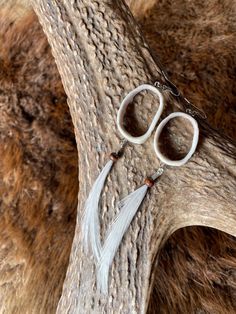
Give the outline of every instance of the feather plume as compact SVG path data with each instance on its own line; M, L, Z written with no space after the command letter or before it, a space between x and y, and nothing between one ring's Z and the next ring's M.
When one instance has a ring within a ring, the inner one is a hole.
M87 200L86 200L84 213L82 225L83 241L84 247L87 253L90 247L95 258L98 261L100 257L101 247L100 233L99 212L99 202L101 193L105 183L107 177L113 165L113 161L109 160L102 170L94 183Z

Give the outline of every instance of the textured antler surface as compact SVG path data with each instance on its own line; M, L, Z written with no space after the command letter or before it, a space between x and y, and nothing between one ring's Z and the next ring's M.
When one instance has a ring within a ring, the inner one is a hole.
M153 269L161 245L174 231L184 226L195 225L211 226L236 236L235 183L235 146L202 123L200 127L201 137L197 152L186 166L176 169L167 169L159 182L146 199L124 239L112 268L109 297L102 297L96 290L93 260L84 254L81 248L81 219L84 203L94 179L105 162L108 153L118 148L119 138L115 123L116 115L121 99L133 88L145 82L151 83L157 79L161 80L160 69L151 56L148 47L142 37L139 30L126 5L121 1L104 0L96 1L83 0L71 2L61 1L37 0L32 3L47 36L57 63L67 95L76 135L79 158L79 180L80 186L77 224L69 265L62 295L58 308L58 313L145 313L147 308L152 287ZM142 183L145 176L151 174L158 166L158 162L153 151L152 144L149 140L145 145L128 147L122 160L118 163L109 178L102 202L100 217L102 222L101 227L102 237L117 211L114 205L117 201ZM143 106L139 107L140 116L148 123L151 119L151 108L156 106L155 96L143 99ZM170 110L180 108L173 96L168 100L166 95ZM174 135L177 131L178 123L172 130Z

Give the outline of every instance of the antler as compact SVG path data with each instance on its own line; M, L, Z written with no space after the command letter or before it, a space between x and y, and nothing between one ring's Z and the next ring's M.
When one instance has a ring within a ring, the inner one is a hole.
M147 308L152 287L153 275L152 269L155 265L159 249L170 235L179 228L192 225L210 226L236 236L235 181L236 163L235 158L236 146L228 140L220 136L204 123L200 124L201 137L197 152L186 166L167 170L145 201L125 236L112 268L109 297L102 297L96 290L93 260L83 253L81 246L81 219L84 203L92 183L106 159L107 153L117 148L119 139L115 124L116 114L121 100L128 91L140 84L163 79L160 66L155 63L135 21L123 1L102 0L96 1L83 0L77 1L36 0L32 3L50 43L68 98L68 102L74 124L79 156L79 180L80 186L77 224L66 278L61 299L58 306L58 313L145 313ZM122 161L118 162L108 181L106 192L102 200L101 213L101 228L102 236L115 215L114 205L117 201L142 183L144 176L152 173L158 165L152 146L149 142L144 145L128 148ZM150 121L150 110L144 105L140 110L142 116L146 121ZM169 101L175 110L180 106L176 98L171 97ZM155 98L150 98L151 104L155 105ZM170 94L166 93L166 101Z

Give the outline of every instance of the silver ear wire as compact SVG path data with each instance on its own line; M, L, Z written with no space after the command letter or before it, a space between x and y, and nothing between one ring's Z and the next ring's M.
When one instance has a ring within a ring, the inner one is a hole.
M167 83L168 84L163 84L158 81L155 81L153 85L163 91L168 91L174 96L179 98L183 100L186 113L187 113L194 117L197 116L204 120L207 119L207 116L205 112L194 105L185 97L181 94L179 90L176 86L168 77L166 73L163 69L161 69L161 73Z
M194 105L185 97L183 97L184 100L187 105L187 107L185 104L185 109L186 113L187 113L193 116L193 117L198 116L203 119L207 119L207 116L203 110L198 108Z

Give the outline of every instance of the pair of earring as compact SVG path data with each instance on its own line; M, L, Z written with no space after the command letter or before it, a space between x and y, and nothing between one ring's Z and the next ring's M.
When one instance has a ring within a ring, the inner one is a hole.
M162 93L157 87L147 84L143 84L131 91L122 101L117 116L117 127L124 139L120 150L116 153L110 153L110 159L102 170L94 183L85 205L85 210L82 224L83 242L86 252L90 246L97 263L97 284L103 293L108 293L108 280L109 270L115 255L124 235L128 228L143 200L146 194L148 189L152 187L159 176L161 176L164 170L162 166L150 177L146 178L143 185L120 201L118 204L119 212L112 223L105 237L103 246L101 245L100 236L99 213L99 201L107 177L112 168L113 164L120 158L125 143L128 142L135 144L144 144L153 132L164 109L164 99ZM182 112L174 112L167 116L157 127L154 137L154 150L158 158L163 165L176 166L182 166L189 160L194 153L198 144L199 130L197 121L191 116ZM191 148L185 157L180 160L170 160L160 152L159 140L162 130L168 122L177 117L181 117L187 119L192 124L193 130L193 136ZM144 90L149 90L158 96L159 100L159 107L146 133L141 136L135 137L128 133L124 126L124 118L127 107L133 100L135 96Z

